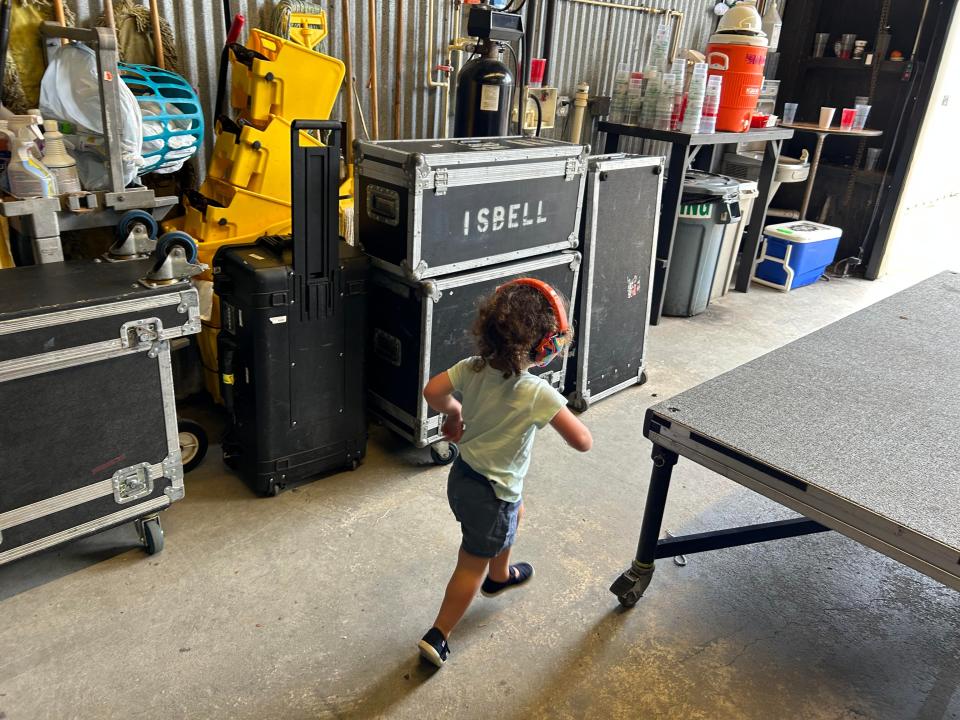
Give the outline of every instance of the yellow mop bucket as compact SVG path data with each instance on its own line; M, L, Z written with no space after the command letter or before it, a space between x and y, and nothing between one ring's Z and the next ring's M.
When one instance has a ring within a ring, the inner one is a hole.
M210 265L217 250L223 245L253 242L264 234L282 234L290 232L292 226L291 203L249 192L209 176L204 182L199 193L191 193L184 197L185 215L163 224L165 230L182 230L197 240L199 262ZM206 279L213 279L209 269L199 277Z
M238 125L229 121L218 122L218 133L207 175L259 195L286 200L290 199L291 165L291 122L276 116L271 116L268 124L262 130L247 124ZM320 140L305 132L300 132L300 146L321 146Z
M329 117L345 74L345 64L338 59L314 51L296 42L288 41L258 29L253 29L248 40L246 52L231 50L232 79L231 104L246 119L260 127L270 122L271 117L325 119Z

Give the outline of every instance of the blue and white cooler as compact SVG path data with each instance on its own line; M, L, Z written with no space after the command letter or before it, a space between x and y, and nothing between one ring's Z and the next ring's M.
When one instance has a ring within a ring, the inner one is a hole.
M816 282L834 260L842 234L839 228L802 220L766 226L760 254L754 265L753 281L785 292Z

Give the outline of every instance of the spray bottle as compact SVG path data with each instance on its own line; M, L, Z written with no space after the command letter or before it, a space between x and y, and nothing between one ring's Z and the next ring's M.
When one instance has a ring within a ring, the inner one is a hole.
M37 154L35 142L43 137L38 127L42 119L36 115L20 115L11 117L8 121L9 130L7 136L11 143L11 157L7 170L10 193L19 198L38 197L52 197L58 195L56 179L47 167L42 163Z
M73 193L78 193L82 191L77 169L77 162L65 149L63 136L59 131L57 120L44 120L44 143L43 163L55 177L60 194Z

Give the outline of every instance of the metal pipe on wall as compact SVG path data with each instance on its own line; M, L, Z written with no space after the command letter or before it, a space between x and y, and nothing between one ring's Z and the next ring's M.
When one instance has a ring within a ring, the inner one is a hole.
M371 139L379 141L379 114L378 77L378 47L376 13L376 0L368 0L369 42L370 82Z
M450 80L449 74L443 81L435 80L433 64L436 59L436 47L434 42L435 26L435 14L440 0L427 0L426 4L427 26L427 51L425 55L425 79L427 88L438 89L446 93L443 103L443 115L441 119L441 137L447 137L448 118L449 106Z
M525 122L526 107L529 95L529 81L531 64L537 43L537 15L539 7L539 0L527 0L526 5L525 29L523 43L523 55L521 77L517 80L520 93L517 104L518 112L518 134L522 135Z
M452 96L453 64L452 56L455 46L454 44L458 35L462 22L462 14L463 2L459 0L454 0L454 9L449 15L447 38L447 46L445 58L446 87L443 106L441 137L446 138L450 135L448 130L450 121Z
M661 15L675 20L671 39L670 60L676 59L681 34L684 22L685 13L679 10L628 4L606 0L568 0L572 3L616 9L634 11L654 15Z
M542 47L542 56L546 60L546 64L543 79L543 86L550 86L549 78L551 73L551 60L553 45L554 28L556 9L556 0L546 0L545 7L545 14Z
M403 0L397 0L396 19L396 56L394 82L393 123L393 133L395 139L401 139L401 92L403 75L402 71L403 47L403 40L405 31L403 9Z

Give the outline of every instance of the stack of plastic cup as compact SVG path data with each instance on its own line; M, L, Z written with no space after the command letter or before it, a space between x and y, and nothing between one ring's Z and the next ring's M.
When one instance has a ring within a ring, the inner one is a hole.
M643 105L641 114L638 124L645 127L653 127L655 119L656 110L659 100L661 81L661 75L652 66L648 66L644 73L644 88Z
M640 72L632 72L630 78L628 97L628 105L626 122L629 124L638 124L641 117L643 102L643 74Z
M784 103L783 109L782 124L786 125L790 125L794 123L798 107L798 103Z
M841 118L841 130L846 131L852 131L856 115L856 109L842 109Z
M706 134L711 134L715 132L720 100L722 85L722 78L718 75L714 75L709 77L705 93L702 115L699 128L699 133Z
M649 64L657 70L662 72L666 70L667 66L667 58L669 53L670 37L670 30L669 26L665 24L660 24L657 29L655 36L651 46L651 51L649 60Z
M682 117L684 106L686 61L682 60L676 60L672 63L671 70L675 77L675 84L674 103L671 118L671 131L678 131Z
M614 87L611 99L610 115L612 122L625 122L628 111L628 96L630 77L630 66L624 63L620 63L617 68L614 80Z
M697 63L694 67L691 75L686 107L680 130L686 133L697 133L699 129L707 84L707 75L708 65L704 63Z
M676 86L676 76L672 73L665 73L663 77L660 91L656 108L653 127L658 130L670 130L675 98Z
M841 59L851 59L856 38L856 34L850 33L842 35L840 43L840 50L838 54Z
M870 104L857 104L855 107L855 118L853 124L853 130L861 131L865 129L867 120L868 119L871 108Z
M830 37L829 33L815 33L815 42L813 52L813 57L819 58L824 57L826 48Z

